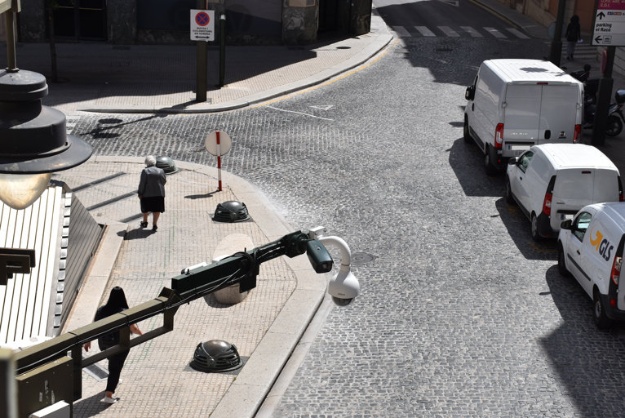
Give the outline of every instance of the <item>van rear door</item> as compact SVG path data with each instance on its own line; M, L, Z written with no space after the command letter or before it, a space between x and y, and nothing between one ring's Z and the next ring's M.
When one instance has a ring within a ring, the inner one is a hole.
M504 156L516 156L535 144L565 142L570 143L574 141L575 129L576 124L581 122L581 111L578 107L580 96L579 87L573 84L550 84L546 82L533 84L510 84L507 89L505 107L504 138L506 145L504 145Z
M503 155L507 157L516 156L529 149L530 146L535 144L539 136L540 116L542 86L538 85L524 84L508 84L506 94L504 108L504 131L503 136L504 140L503 151Z
M591 168L578 168L574 169L564 169L558 171L556 178L551 205L551 218L550 223L554 231L559 231L561 222L567 219L572 219L576 212L588 204L603 202L615 202L619 200L618 174L615 170Z
M575 125L579 123L577 116L581 109L577 107L580 100L580 92L578 86L567 84L546 84L542 86L541 116L539 122L538 135L538 143L566 142L570 143L574 141Z

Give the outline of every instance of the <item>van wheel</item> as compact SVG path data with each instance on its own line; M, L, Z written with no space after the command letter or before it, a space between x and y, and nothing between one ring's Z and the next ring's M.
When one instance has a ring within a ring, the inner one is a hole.
M491 159L491 156L490 147L486 146L485 152L485 156L484 161L485 171L488 176L493 176L497 174L497 169L494 165Z
M607 120L606 124L605 133L607 136L614 137L618 135L622 132L623 127L623 123L619 117L614 115L610 115Z
M531 218L531 234L532 238L535 242L539 242L543 239L542 238L539 233L538 228L538 221L536 216L533 212Z
M507 203L512 205L513 204L515 203L514 197L511 190L511 185L508 177L506 175L506 182L505 199Z
M593 314L595 325L600 329L608 329L611 325L611 321L607 316L599 294L598 290L595 289L593 293Z
M564 277L569 277L570 273L567 269L565 263L565 256L562 245L559 241L558 246L558 269L560 274Z
M463 137L465 142L469 143L473 140L472 139L470 135L468 122L468 118L465 116L464 120L463 131Z

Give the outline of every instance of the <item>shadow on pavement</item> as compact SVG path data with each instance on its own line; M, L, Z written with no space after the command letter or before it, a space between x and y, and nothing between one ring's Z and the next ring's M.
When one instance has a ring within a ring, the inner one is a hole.
M541 346L548 355L550 365L566 388L569 397L576 406L582 417L595 417L621 416L623 411L625 386L623 375L625 368L625 328L620 325L608 331L600 331L595 327L592 317L592 302L574 278L561 277L555 265L547 270L546 281L555 304L562 318L562 323L552 332L540 340Z

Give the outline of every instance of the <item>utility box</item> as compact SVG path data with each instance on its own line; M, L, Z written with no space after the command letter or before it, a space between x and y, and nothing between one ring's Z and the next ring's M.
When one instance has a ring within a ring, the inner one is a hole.
M18 416L26 418L33 416L37 417L41 415L30 415L47 407L55 404L60 401L66 401L70 406L74 399L73 368L72 358L68 357L64 357L48 363L17 376L18 404ZM56 415L50 415L46 417L57 417ZM65 417L65 415L60 415L59 417Z

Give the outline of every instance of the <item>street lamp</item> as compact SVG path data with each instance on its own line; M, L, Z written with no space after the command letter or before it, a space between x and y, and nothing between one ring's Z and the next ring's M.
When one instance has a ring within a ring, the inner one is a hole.
M0 200L15 209L23 209L31 205L47 187L53 172L69 169L85 162L92 154L92 147L80 139L66 133L66 118L62 112L43 105L41 99L47 95L48 89L45 77L37 73L18 69L15 61L15 8L6 11L8 68L0 71L0 185Z

